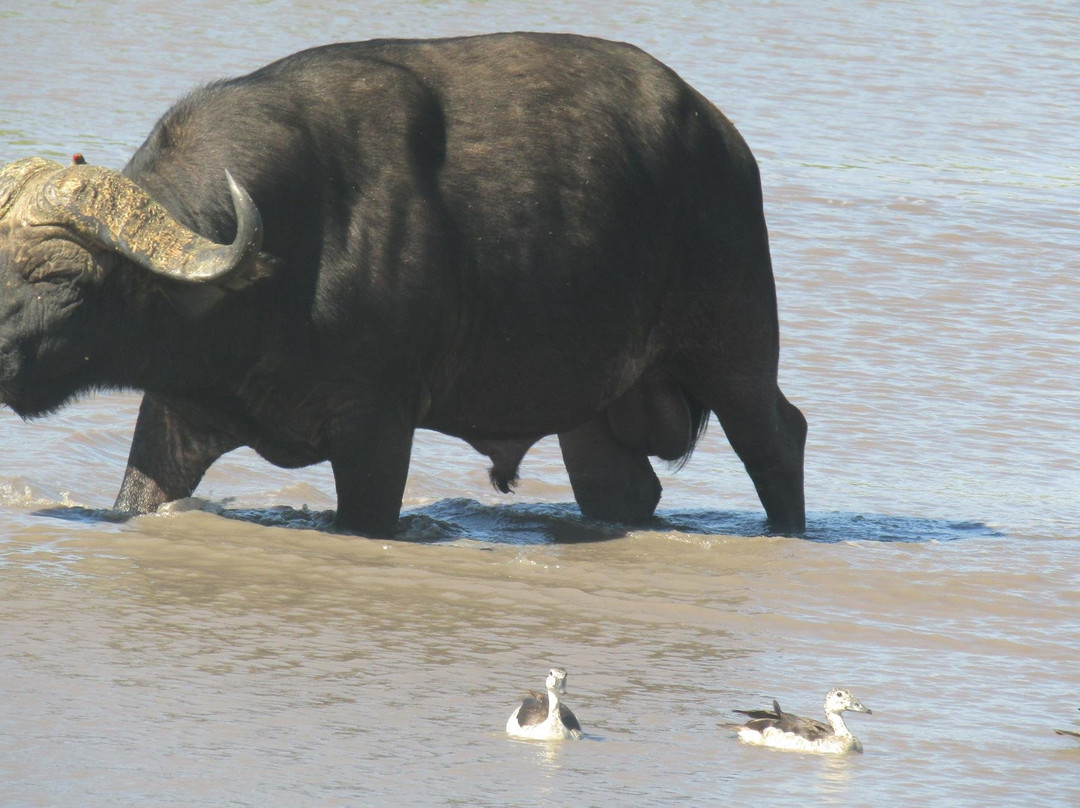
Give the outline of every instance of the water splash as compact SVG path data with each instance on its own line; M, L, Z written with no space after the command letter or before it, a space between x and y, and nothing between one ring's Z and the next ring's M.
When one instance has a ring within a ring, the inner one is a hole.
M466 498L449 498L402 513L395 540L419 543L445 543L465 540L488 543L521 546L602 542L623 537L632 531L666 532L700 536L733 536L750 537L770 535L763 515L757 511L662 510L645 525L623 525L587 519L573 503L523 503L488 505ZM938 519L914 516L844 512L814 512L808 515L807 531L800 538L819 543L860 542L944 542L976 538L1000 538L1007 535L981 522ZM335 532L335 511L279 506L264 508L229 508L226 501L219 502L197 498L190 498L161 506L160 515L179 515L189 511L200 511L263 527ZM83 523L123 523L132 515L76 505L53 504L35 511L35 515Z

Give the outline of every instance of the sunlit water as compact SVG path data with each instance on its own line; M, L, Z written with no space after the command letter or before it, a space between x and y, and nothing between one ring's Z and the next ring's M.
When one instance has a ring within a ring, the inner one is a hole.
M754 490L715 423L686 469L661 475L666 490L655 525L631 532L579 519L554 442L544 441L524 461L522 487L511 499L490 490L483 460L462 444L430 433L418 437L399 540L379 543L332 532L333 484L327 468L282 472L242 450L215 465L192 501L124 523L107 512L121 477L138 399L129 395L94 397L34 425L0 415L0 805L648 805L717 803L875 805L1062 805L1080 801L1080 743L1052 732L1080 721L1080 432L1080 150L1079 11L1073 2L795 3L364 3L87 3L1 8L0 163L35 154L120 167L172 101L201 82L244 72L309 44L384 36L433 36L510 29L569 30L636 42L672 66L734 119L761 163L782 318L782 387L808 416L807 539L765 537ZM875 713L850 719L867 752L839 760L742 747L724 727L734 709L770 704L818 717L826 689L849 686ZM523 689L539 687L555 662L570 670L568 701L586 727L586 741L560 746L508 741L501 730Z

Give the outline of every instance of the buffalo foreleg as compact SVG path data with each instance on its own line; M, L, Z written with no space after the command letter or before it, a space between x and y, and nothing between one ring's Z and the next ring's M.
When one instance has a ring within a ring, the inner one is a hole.
M626 523L643 523L651 518L659 501L662 487L644 451L629 448L615 439L606 413L602 413L580 426L558 435L564 461L576 501L585 516L602 520Z
M334 475L338 502L336 524L339 529L374 538L389 538L395 533L408 475L414 425L398 413L390 411L343 416L337 419L331 427L331 463Z
M124 477L114 507L118 511L132 513L150 513L163 503L191 495L212 463L225 453L241 445L234 437L213 426L201 416L199 408L191 405L177 405L147 392L142 400Z

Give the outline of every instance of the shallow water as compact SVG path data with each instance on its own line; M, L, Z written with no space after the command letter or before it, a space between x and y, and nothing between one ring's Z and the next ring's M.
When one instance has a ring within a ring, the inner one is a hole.
M1080 14L1073 3L820 3L811 14L789 0L738 9L704 2L592 4L491 2L170 4L86 2L1 11L5 81L0 88L0 163L32 154L121 166L166 107L188 89L320 42L381 36L430 36L512 29L569 30L636 42L672 66L734 119L761 163L781 312L783 389L808 417L807 539L765 537L754 489L715 424L682 472L660 469L665 492L656 524L633 532L580 520L553 440L543 442L525 459L519 493L505 498L490 489L483 460L463 444L426 432L418 437L399 539L379 543L332 532L333 482L326 467L284 472L241 450L212 467L197 496L160 514L118 522L107 512L121 477L138 400L131 395L96 396L32 425L0 412L0 804L9 805L526 805L542 801L603 806L748 801L778 805L798 793L814 804L1059 805L1080 801L1080 744L1052 732L1080 721L1080 503L1080 392L1079 94L1074 61ZM725 728L733 708L769 705L817 716L826 689L847 685L875 712L850 718L866 754L838 760L742 747ZM569 668L569 701L589 734L584 742L554 747L506 740L501 730L522 689L539 686L554 663Z

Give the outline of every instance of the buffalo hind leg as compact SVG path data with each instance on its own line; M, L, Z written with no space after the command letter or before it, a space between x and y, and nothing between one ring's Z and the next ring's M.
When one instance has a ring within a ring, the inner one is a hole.
M753 482L767 515L770 531L782 534L802 534L805 530L805 511L803 465L807 423L801 412L785 398L779 388L773 388L772 394L749 400L737 396L721 397L723 403L714 409L729 441L740 458Z
M645 453L628 447L615 440L605 411L591 420L572 430L558 435L564 461L576 500L584 516L605 521L638 524L648 521L652 517L661 495L662 487Z
M174 404L147 392L143 397L135 427L126 470L114 507L117 511L129 513L145 513L154 511L163 503L189 496L193 493L208 468L222 455L240 445L234 437L210 424L208 419L201 417L200 410L196 405Z
M332 451L331 460L337 495L336 525L339 529L373 538L391 538L396 530L408 475L414 426L398 413L386 412L339 419L332 427Z

